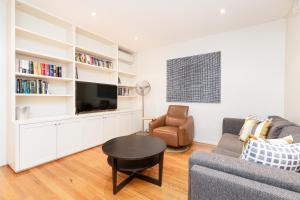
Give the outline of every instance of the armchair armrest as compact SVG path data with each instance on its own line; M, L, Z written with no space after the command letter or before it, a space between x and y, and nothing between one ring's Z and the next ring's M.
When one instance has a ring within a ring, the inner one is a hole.
M245 121L245 119L231 118L224 118L223 121L223 129L222 133L224 134L225 133L229 133L238 135L241 129L242 128Z
M155 128L157 128L165 125L165 123L166 115L164 115L159 117L155 119L154 119L150 122L149 123L149 133L151 134Z
M192 143L194 136L194 121L192 116L189 116L185 122L185 123L180 126L179 127L178 135L179 139L179 144L180 146L184 146Z

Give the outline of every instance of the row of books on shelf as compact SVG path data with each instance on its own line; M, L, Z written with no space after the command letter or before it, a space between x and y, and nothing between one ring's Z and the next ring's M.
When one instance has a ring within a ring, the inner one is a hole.
M16 82L16 93L21 94L49 94L49 85L48 81L40 80L31 80L17 79Z
M131 96L132 94L132 90L131 92L130 88L126 87L118 87L118 96Z
M86 54L80 52L76 52L75 59L76 61L88 64L94 65L96 66L103 67L111 69L113 68L113 65L111 61L102 59L103 58L97 58L97 57Z
M40 63L35 61L23 59L17 59L16 62L16 66L17 72L29 74L40 75L55 77L62 77L62 67L57 65L45 63Z

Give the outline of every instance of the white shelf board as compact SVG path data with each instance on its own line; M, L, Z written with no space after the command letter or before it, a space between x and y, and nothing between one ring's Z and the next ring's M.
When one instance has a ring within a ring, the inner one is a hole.
M60 24L61 26L68 27L72 27L72 23L66 20L52 14L51 14L45 10L39 8L34 5L33 5L22 0L16 0L16 9L19 9L31 14L29 15L32 15L46 20L49 22L56 24Z
M128 72L122 71L118 71L118 73L124 75L132 77L136 76L136 74Z
M127 59L118 58L119 61L122 62L126 63L130 65L134 64L134 62L126 60Z
M47 122L52 121L56 121L70 119L75 117L75 115L59 115L57 116L50 116L40 117L25 119L20 120L16 120L14 121L18 124L26 124L39 123L44 121Z
M91 69L96 70L107 72L117 72L116 70L107 68L94 65L89 64L76 61L76 63L75 61L77 67L83 67Z
M16 76L21 77L36 78L51 80L66 81L71 81L74 79L68 78L54 77L42 75L30 74L16 72Z
M73 44L63 41L48 37L48 36L28 30L18 26L15 27L16 33L16 35L23 35L28 37L28 36L36 40L39 40L44 42L53 43L55 45L57 45L63 47L72 47L73 45Z
M73 60L65 58L53 56L51 55L41 53L33 51L26 50L24 49L16 48L16 50L15 50L17 54L25 55L34 57L39 58L55 61L59 62L68 63L72 63L73 61Z
M78 26L76 26L75 29L76 34L83 35L87 37L97 41L101 43L105 43L106 45L113 46L117 44L96 33L89 31L88 31L85 29Z
M23 94L17 93L16 96L19 97L71 97L74 95L64 94Z
M110 111L103 111L95 112L80 114L69 115L67 114L65 115L49 116L34 118L25 119L21 120L15 120L15 123L20 124L28 124L44 122L64 120L71 119L78 119L82 118L99 116L104 115L116 114L120 113L136 111L141 111L141 109L135 108L131 109L126 109Z
M116 57L115 57L108 55L105 53L97 51L91 50L87 48L80 46L76 45L76 50L82 52L93 55L94 56L95 56L108 60L112 60L110 61L116 60Z
M117 84L115 84L102 82L92 81L81 79L77 79L74 81L80 82L93 83L102 84L115 85Z
M131 85L125 85L119 84L118 87L124 87L135 88L137 86Z
M138 96L134 95L130 96L126 96L118 95L118 98L136 98Z

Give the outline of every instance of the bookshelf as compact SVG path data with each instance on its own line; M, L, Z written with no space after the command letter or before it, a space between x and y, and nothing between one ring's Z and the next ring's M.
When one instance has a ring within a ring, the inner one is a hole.
M21 0L12 0L9 4L10 15L9 24L9 48L8 83L9 87L8 94L8 113L9 117L8 124L8 163L15 172L19 172L34 166L83 150L99 145L114 137L131 134L141 130L141 113L138 102L138 97L135 93L136 75L136 67L134 58L135 52L120 46L117 42L111 41L99 35L56 16ZM118 110L103 112L99 112L76 115L75 86L77 81L117 85L119 89L124 88L126 95L118 96ZM16 112L29 107L29 117L25 119L19 118Z
M135 92L136 76L136 67L134 61L134 52L124 47L119 46L117 42L111 41L97 34L87 30L63 19L34 6L22 0L16 0L11 10L12 16L11 33L15 36L11 38L12 48L12 67L10 72L11 98L11 117L13 121L17 121L15 111L17 107L30 106L30 117L29 121L37 117L41 120L57 116L75 116L75 89L76 81L111 84L117 85L119 89L123 88L127 95L118 95L118 110L132 109L136 107L137 96ZM31 86L31 82L36 82L34 87L40 87L39 80L46 83L49 87L46 93L39 93L37 88L25 92L23 81ZM19 63L26 60L30 63L37 63L31 65L41 65L42 69L38 68L29 72L23 70ZM51 74L53 65L54 73L59 66L61 73L61 77ZM43 63L49 71L43 72ZM19 89L18 94L15 88Z

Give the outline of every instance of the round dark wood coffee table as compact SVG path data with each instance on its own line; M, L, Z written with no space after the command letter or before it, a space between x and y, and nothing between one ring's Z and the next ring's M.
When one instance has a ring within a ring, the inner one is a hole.
M138 178L156 185L161 186L162 182L163 162L163 158L166 147L166 143L158 137L137 135L131 135L129 136L118 137L110 140L103 144L102 149L104 153L108 156L107 160L109 165L112 167L112 174L113 194L115 194L119 191L134 178ZM143 170L157 165L159 163L159 174L157 179L141 174ZM117 184L117 171L125 173L130 176L118 185Z

